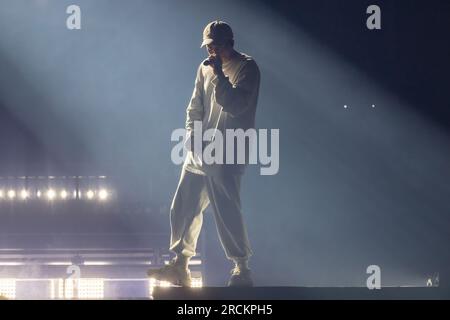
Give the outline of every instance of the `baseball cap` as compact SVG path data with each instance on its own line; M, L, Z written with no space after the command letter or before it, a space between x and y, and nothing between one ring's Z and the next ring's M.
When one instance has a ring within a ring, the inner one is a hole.
M203 41L201 47L212 43L217 44L223 44L230 40L233 40L233 32L230 26L226 22L217 20L211 22L207 24L203 32Z

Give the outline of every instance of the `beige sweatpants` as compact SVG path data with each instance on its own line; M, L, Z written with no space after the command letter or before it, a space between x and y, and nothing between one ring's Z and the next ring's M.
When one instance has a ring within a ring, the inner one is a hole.
M171 234L170 249L177 254L181 254L190 257L195 256L197 241L201 230L203 219L203 213L210 203L211 204L220 241L225 251L227 258L232 260L247 259L252 254L241 210L240 191L241 175L226 174L211 176L205 176L193 173L183 169L176 192L174 196L170 211Z

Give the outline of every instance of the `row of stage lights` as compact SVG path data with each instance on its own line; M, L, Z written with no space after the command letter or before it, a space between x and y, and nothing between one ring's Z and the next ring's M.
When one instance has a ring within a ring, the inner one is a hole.
M0 278L0 299L24 299L16 294L24 292L23 288L32 288L36 281L43 282L47 290L43 290L41 299L98 299L111 298L110 294L115 292L109 288L116 288L119 283L129 280L129 279L77 278L64 279L60 278L52 279L26 279ZM156 287L172 287L173 285L168 282L151 279L132 279L129 281L138 282L139 287L148 287L148 297L153 299L153 292ZM203 287L203 282L201 277L192 277L191 288L199 288ZM22 287L21 290L17 287ZM115 285L110 286L111 283Z
M64 189L61 190L49 189L43 191L39 190L35 192L31 192L27 189L23 189L19 191L12 189L8 190L4 190L0 189L0 200L6 199L13 200L17 199L26 200L34 198L35 199L46 199L50 201L57 200L80 199L94 200L97 199L101 201L106 201L110 196L110 192L105 189L93 190L95 189L90 189L84 192L80 191L76 191L70 192Z

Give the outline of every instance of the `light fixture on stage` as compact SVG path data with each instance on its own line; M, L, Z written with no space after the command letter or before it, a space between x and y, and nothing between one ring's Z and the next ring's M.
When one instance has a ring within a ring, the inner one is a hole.
M86 195L89 200L93 199L95 195L94 191L90 190L88 190L86 194Z
M8 198L10 199L14 199L16 196L16 194L15 190L9 190L7 194Z
M107 183L104 177L56 177L50 176L48 177L40 176L38 177L25 177L9 178L8 184L2 183L3 178L0 176L0 200L6 199L11 200L28 200L32 201L44 199L49 201L66 200L72 199L105 202L110 200L116 198L117 194Z
M14 279L8 279L4 278L6 279L0 279L0 296L6 297L8 299L15 299L16 297L16 280Z
M67 191L66 190L62 190L60 194L60 196L62 199L66 199L68 195Z
M50 188L47 192L47 198L50 200L54 200L55 196L56 198L56 194L55 190L51 189Z
M101 189L98 194L100 200L106 200L108 198L108 194L107 190L103 189Z
M164 281L160 281L153 278L150 278L148 282L148 286L149 290L148 293L150 297L153 297L154 288L157 287L162 287L167 288L173 286L170 282Z
M29 192L27 190L23 189L24 190L21 190L20 196L22 200L26 200L29 196Z
M203 287L202 278L192 278L191 283L191 287L194 288L199 288Z

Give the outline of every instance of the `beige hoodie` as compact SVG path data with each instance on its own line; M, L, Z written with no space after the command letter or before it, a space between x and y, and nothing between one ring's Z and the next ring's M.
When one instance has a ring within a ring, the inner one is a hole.
M255 117L260 81L260 73L257 65L253 58L245 54L241 53L233 59L223 64L222 68L226 78L218 78L213 72L211 67L200 64L197 73L194 90L189 104L187 108L186 128L189 134L194 134L194 121L202 121L202 134L206 129L216 128L221 131L224 138L223 154L225 159L225 129L241 129L246 130L255 126ZM215 164L207 165L193 152L189 151L185 160L184 168L191 172L204 175L210 175L224 171L242 174L246 165ZM248 155L249 146L246 146Z

